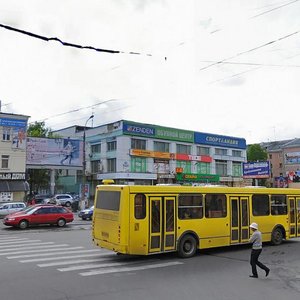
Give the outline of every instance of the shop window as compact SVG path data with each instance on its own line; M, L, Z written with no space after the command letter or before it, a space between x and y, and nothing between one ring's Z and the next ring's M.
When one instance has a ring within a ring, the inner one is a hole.
M191 154L191 147L190 145L178 144L177 143L176 148L177 153L184 154Z
M132 138L131 141L131 148L134 149L146 150L146 140L138 139L136 139Z
M154 151L161 152L169 152L169 143L162 142L158 142L154 141Z
M210 149L207 147L198 146L197 149L197 154L198 156L203 155L209 155L210 153Z
M205 217L208 218L219 218L226 217L227 215L227 206L226 195L222 194L206 194L205 197Z

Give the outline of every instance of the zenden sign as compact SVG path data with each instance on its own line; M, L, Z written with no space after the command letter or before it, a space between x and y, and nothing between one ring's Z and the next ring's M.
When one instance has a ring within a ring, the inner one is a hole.
M154 137L155 135L155 129L154 127L141 124L131 123L124 122L123 125L123 133L126 134L141 136L150 136Z

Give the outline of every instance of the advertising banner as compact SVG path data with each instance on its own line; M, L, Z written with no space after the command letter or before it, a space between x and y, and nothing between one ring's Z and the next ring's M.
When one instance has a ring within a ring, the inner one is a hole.
M193 143L194 141L194 133L191 131L175 129L163 127L156 127L156 132L155 137L159 139L173 140L176 141L188 142Z
M270 165L268 161L264 161L266 162L259 162L243 163L243 177L246 178L269 178L270 176Z
M152 137L156 136L155 135L155 130L154 126L150 126L142 124L125 122L123 124L123 133L126 134L141 136Z
M27 155L26 164L39 165L62 165L71 166L82 167L83 163L82 161L83 155L83 143L81 140L69 139L57 138L59 139L39 138L27 138Z
M176 154L176 160L180 160L195 161L204 162L208 163L212 162L212 157L204 155L196 156L197 155L181 154Z
M285 163L288 164L300 164L300 152L288 152L290 153L285 153Z
M200 174L182 173L177 173L176 176L176 180L178 181L197 182L205 182L203 183L210 182L219 182L220 178L220 176L219 175L209 174Z

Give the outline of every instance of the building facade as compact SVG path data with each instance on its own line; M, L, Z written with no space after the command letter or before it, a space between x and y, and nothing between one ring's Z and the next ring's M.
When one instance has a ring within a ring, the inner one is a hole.
M277 141L266 143L262 143L261 146L266 149L270 163L271 169L271 185L275 187L300 187L300 139L298 138L289 140Z
M0 202L19 201L23 201L29 187L25 177L26 163L26 132L28 119L29 117L27 116L0 112Z
M117 184L167 184L174 183L198 185L203 184L224 184L232 186L243 185L242 163L246 161L246 142L244 138L231 137L172 128L151 124L144 124L125 120L121 120L113 123L93 128L84 128L85 136L86 170L87 181L90 185L91 193L103 179L114 179ZM76 137L83 136L83 132L73 127L54 132L65 137L73 133Z

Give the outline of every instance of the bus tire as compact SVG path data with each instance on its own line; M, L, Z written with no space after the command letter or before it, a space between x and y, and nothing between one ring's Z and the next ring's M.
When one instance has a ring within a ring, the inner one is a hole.
M280 245L282 243L284 235L282 229L278 227L276 228L272 231L271 238L271 243L274 245Z
M186 234L186 235L182 237L179 244L178 253L180 257L184 258L188 258L192 257L196 253L197 247L197 242L194 236L190 234Z

